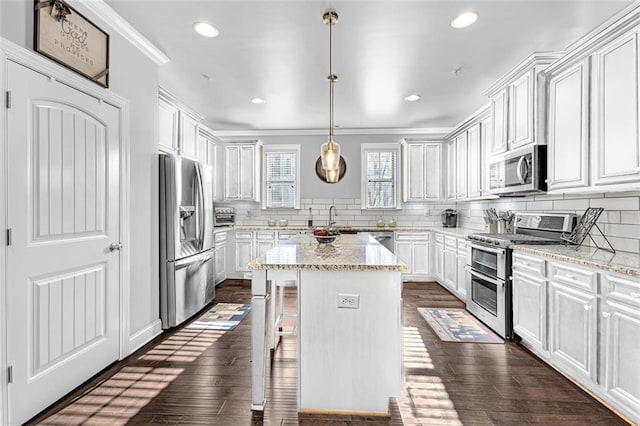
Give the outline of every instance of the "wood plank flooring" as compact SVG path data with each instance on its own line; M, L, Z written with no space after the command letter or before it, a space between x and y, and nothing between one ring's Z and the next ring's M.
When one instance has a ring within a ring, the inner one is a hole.
M436 283L405 283L403 294L405 331L404 366L406 389L401 397L390 403L390 418L370 418L300 414L296 413L296 381L295 338L283 338L272 363L267 384L267 405L264 413L251 412L250 407L250 339L251 313L234 331L224 332L182 328L162 335L125 360L113 365L33 419L28 423L48 425L95 424L149 424L230 425L263 424L276 425L315 424L500 425L540 424L545 425L625 425L621 419L517 344L481 344L441 342L417 311L416 307L463 307L461 302ZM228 279L218 288L215 302L250 303L250 281ZM295 297L287 295L287 304L295 307Z

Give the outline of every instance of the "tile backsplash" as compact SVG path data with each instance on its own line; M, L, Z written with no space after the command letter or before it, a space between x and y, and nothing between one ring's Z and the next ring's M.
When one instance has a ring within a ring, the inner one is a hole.
M492 200L450 203L433 203L427 204L415 203L403 204L402 210L387 210L381 211L361 210L360 198L312 199L301 199L301 210L281 209L261 209L257 203L237 203L229 204L236 208L236 223L240 225L266 225L269 219L287 219L289 225L306 226L311 207L314 226L325 225L328 221L329 206L335 205L337 214L335 220L338 226L375 226L380 217L387 223L394 217L398 226L441 226L441 212L449 207L458 210L458 226L481 232L484 230L483 210L492 207L498 210L557 212L569 212L581 215L587 207L604 207L605 211L599 220L598 224L616 250L640 254L640 192L571 195L567 194L551 195L545 194L514 198L503 198Z

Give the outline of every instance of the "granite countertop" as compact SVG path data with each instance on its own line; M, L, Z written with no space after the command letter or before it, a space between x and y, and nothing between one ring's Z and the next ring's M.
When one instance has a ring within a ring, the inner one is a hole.
M404 272L408 270L407 266L392 253L372 238L359 235L342 235L332 244L318 244L314 237L306 235L300 235L286 243L277 245L262 256L250 262L247 266L249 270L270 269L289 270L293 269L339 271L393 271Z
M343 231L364 232L381 232L385 231L390 232L436 232L460 238L466 238L469 234L483 232L466 228L445 228L440 226L410 227L400 226L396 227L358 226L336 226L335 229ZM298 226L294 225L282 227L283 226L238 225L233 227L234 230L247 231L307 231L311 229L304 226Z
M640 255L631 253L623 252L611 253L593 248L584 246L580 246L550 245L517 245L512 248L516 251L542 256L561 261L572 263L638 278L640 278Z

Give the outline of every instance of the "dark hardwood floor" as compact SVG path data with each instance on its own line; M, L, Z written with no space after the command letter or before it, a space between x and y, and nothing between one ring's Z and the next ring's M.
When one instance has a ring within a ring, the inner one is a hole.
M345 416L298 415L296 411L296 383L295 338L284 338L268 371L267 404L264 414L250 411L250 339L251 313L234 331L224 332L182 328L162 335L125 360L115 364L33 419L29 424L58 425L85 424L189 424L218 425L268 424L279 425L308 424L509 425L532 424L555 425L621 425L625 422L516 343L498 344L449 343L441 341L417 312L416 307L463 307L461 302L436 283L405 283L403 294L405 331L404 366L406 389L401 397L390 403L390 418L364 418ZM250 299L250 281L227 280L217 290L215 302L248 303ZM287 297L287 305L295 305L295 296Z

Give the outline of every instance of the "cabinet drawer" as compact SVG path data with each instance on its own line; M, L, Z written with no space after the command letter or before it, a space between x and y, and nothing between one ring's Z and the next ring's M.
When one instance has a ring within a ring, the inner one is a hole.
M268 240L272 241L275 240L275 232L273 231L268 232L266 231L259 231L257 232L256 233L256 239L259 240Z
M251 240L252 238L252 232L250 231L236 231L236 240Z
M278 235L278 240L281 241L285 241L293 239L293 238L299 234L298 232L279 232Z
M545 260L525 255L518 253L513 253L513 268L515 271L526 272L535 276L539 276L544 277L546 273L545 268Z
M552 281L558 281L570 286L592 292L597 292L597 283L598 273L584 269L575 268L562 263L550 262L549 267L549 275Z
M429 239L429 233L395 233L395 237L396 241L428 241Z
M221 243L226 241L227 239L227 232L220 232L214 234L214 242L217 243Z
M457 244L458 251L462 254L466 255L467 245L467 243L465 239L458 239Z
M616 299L622 302L634 305L640 307L640 280L635 280L625 277L615 275L603 274L603 278L604 294L607 299Z
M443 244L444 242L444 236L442 234L436 233L435 235L435 239L437 243Z
M445 236L444 238L444 242L445 246L451 248L456 249L457 247L457 238L449 236Z

